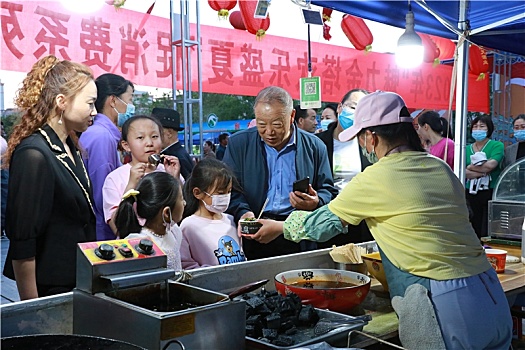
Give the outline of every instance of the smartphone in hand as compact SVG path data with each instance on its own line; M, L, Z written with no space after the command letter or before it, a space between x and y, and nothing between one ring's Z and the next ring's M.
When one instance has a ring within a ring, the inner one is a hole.
M309 177L307 177L305 178L300 180L294 181L293 186L293 190L294 192L297 191L305 193L308 193L309 185Z

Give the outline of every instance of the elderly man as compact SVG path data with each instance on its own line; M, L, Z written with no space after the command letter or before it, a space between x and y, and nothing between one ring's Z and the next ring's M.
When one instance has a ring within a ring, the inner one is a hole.
M316 113L315 109L310 108L308 109L301 109L299 105L294 106L295 112L295 122L298 128L310 133L315 133L317 126Z
M296 209L311 211L328 203L336 194L325 145L315 136L294 127L295 112L291 96L282 88L271 86L260 91L254 102L254 112L256 119L256 127L239 132L231 136L223 161L233 169L243 191L233 189L231 197L231 201L227 212L234 215L236 221L259 214L266 199L269 200L262 217L278 220L285 220L288 215ZM244 240L243 248L246 255L250 260L293 253L315 248L305 242L295 243L283 239L282 236L269 244L262 244L253 240ZM293 181L309 177L308 193L292 192Z

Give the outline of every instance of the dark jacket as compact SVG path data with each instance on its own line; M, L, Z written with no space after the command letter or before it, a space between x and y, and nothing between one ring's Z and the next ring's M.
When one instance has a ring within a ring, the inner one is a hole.
M230 137L228 146L223 160L234 172L243 190L233 190L229 207L227 213L232 214L237 222L244 213L251 211L257 216L267 198L269 173L267 165L264 142L259 135L256 128L251 128L234 134ZM296 176L290 182L309 176L313 188L317 191L319 199L319 206L325 205L333 199L337 193L329 167L326 148L318 138L295 127L296 133ZM251 260L293 253L317 248L314 242L304 241L297 243L285 240L282 235L266 245L253 240L243 239L243 249L247 258ZM274 219L283 220L284 217Z
M185 148L183 148L180 142L177 142L164 149L161 153L167 155L176 156L179 160L181 170L181 174L186 181L191 174L193 170L194 165L193 161L188 153Z
M71 290L76 284L76 267L77 243L95 241L95 216L92 205L93 201L89 179L80 155L72 141L68 137L67 142L75 160L75 164L68 157L63 145L54 131L47 125L24 140L16 147L11 159L7 214L6 233L10 241L10 245L3 274L14 280L12 261L36 257L36 280L40 295L41 291L63 287L60 292Z
M316 135L322 140L326 147L329 159L330 168L333 176L333 157L334 145L333 147L334 142L333 135L336 128L338 124L337 122L332 122L334 123L329 124L327 130ZM360 152L361 164L361 171L362 171L371 164L364 155Z
M232 214L237 222L244 213L251 211L257 214L261 209L267 195L269 178L264 143L257 132L257 128L251 128L231 135L223 160L234 172L244 192L232 191L231 201L227 213ZM289 180L292 182L309 176L313 188L317 191L319 199L319 207L329 203L337 194L329 166L326 148L316 137L295 127L297 148L296 159L296 178Z

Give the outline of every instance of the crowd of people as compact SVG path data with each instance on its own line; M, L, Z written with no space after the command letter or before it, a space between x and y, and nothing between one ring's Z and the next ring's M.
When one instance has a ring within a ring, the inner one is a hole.
M416 125L402 97L392 92L370 92L360 89L349 90L337 104L327 104L321 113L321 132L317 132L316 110L296 107L289 92L273 85L260 90L254 103L255 126L231 135L221 134L218 148L209 140L203 145L204 158L195 164L178 139L178 131L183 130L177 110L156 107L150 115L134 115L133 83L116 74L104 74L95 79L88 67L47 55L34 65L17 93L16 104L24 113L2 150L2 163L10 169L4 230L11 241L3 275L15 280L22 300L60 293L75 288L76 243L131 237L149 237L168 255L168 267L177 270L229 264L340 245L375 240L382 256L394 306L400 321L400 338L407 348L422 348L414 336L414 321L436 330L425 344L442 348L505 348L510 343L511 319L505 296L495 273L486 258L479 238L487 235L487 204L503 167L525 157L525 115L518 116L513 123L517 143L505 149L502 142L490 139L495 128L489 115L473 119L470 132L475 141L467 147L466 186L454 174L454 146L448 120L431 111L420 115ZM241 234L238 220L258 217L260 212L262 226L255 235ZM294 181L305 179L309 182L306 192L294 190ZM130 162L122 164L119 152L131 154Z

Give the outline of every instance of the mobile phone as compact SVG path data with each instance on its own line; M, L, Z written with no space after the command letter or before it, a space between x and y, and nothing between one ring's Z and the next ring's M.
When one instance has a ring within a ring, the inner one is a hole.
M293 186L293 190L294 192L297 191L305 193L308 193L309 185L309 177L307 177L300 180L294 181Z

